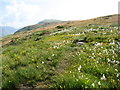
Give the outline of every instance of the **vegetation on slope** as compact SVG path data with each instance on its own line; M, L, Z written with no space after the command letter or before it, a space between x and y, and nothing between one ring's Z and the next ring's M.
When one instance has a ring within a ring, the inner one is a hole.
M46 19L42 21L37 24L24 27L15 32L16 33L25 31L29 31L35 29L47 27L56 25L64 22L64 21L57 20L51 19Z
M75 26L58 28L59 27L53 28L55 29L34 32L31 34L27 36L21 38L17 37L18 38L13 38L12 41L8 45L4 46L2 55L0 57L4 56L3 57L2 62L2 88L21 88L25 87L42 88L118 88L120 87L120 83L119 79L120 75L119 71L120 57L118 57L119 52L118 47L119 42L120 40L118 36L118 27L114 24L109 25L97 24L88 22L83 25L77 25Z

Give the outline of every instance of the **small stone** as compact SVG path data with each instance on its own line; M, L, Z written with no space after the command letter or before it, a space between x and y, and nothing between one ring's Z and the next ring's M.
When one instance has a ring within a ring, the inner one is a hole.
M85 43L83 42L77 42L77 45L83 45Z

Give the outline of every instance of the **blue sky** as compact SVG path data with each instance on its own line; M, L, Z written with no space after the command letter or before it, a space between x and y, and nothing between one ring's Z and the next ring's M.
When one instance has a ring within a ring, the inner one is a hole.
M81 20L88 19L101 16L113 14L117 14L118 12L118 1L120 0L0 0L0 25L5 25L14 27L19 28L29 25L35 24L41 21L42 20L47 19L51 19L68 20Z

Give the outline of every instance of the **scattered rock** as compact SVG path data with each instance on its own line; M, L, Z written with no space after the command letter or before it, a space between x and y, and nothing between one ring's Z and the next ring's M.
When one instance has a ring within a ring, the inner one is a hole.
M84 42L77 42L77 45L84 45Z
M104 17L104 19L109 19L109 17Z

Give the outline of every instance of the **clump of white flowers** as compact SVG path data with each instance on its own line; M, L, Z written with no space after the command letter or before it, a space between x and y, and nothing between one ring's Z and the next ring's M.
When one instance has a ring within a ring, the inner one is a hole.
M95 46L103 45L101 43L96 43Z
M118 73L117 76L118 78L120 75L120 73Z
M92 84L93 88L95 85L93 82Z
M52 54L52 56L55 56L55 54Z
M42 63L43 64L44 64L43 60Z
M81 64L78 68L79 73L82 67Z
M101 85L100 81L99 80L98 85Z
M104 74L103 75L101 78L101 80L106 80L106 78Z

